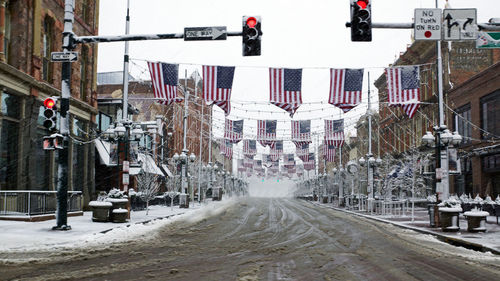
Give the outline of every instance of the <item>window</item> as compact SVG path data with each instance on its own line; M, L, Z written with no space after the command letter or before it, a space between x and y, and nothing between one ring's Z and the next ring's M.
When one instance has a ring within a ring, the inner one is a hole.
M482 129L487 132L483 132L482 137L485 139L489 139L500 135L500 89L480 99L481 105L481 117Z
M470 103L466 105L461 107L455 110L456 113L454 117L455 119L455 129L463 138L463 143L466 144L471 142L472 131L471 122L471 108Z
M42 64L42 79L50 83L52 82L52 72L51 53L53 49L53 24L51 19L47 17L44 21L43 26L44 31L42 41L43 39L43 50L42 57L43 55Z
M9 49L11 38L10 39L11 33L11 17L9 3L8 1L5 8L5 23L4 28L5 26L4 35L4 40L3 44L4 44L3 48L4 52L4 56L7 62L9 62Z
M18 154L19 134L19 124L21 103L21 99L17 96L2 92L1 95L1 114L3 118L1 119L0 142L0 189L4 190L7 189L16 189L17 187Z
M74 117L72 119L72 135L80 138L81 139L85 139L87 136L87 122L78 118Z
M36 180L34 183L35 184L34 189L39 190L50 190L50 178L51 180L50 173L51 169L50 168L50 152L43 149L42 141L43 143L43 137L49 135L49 131L44 128L40 127L38 129L37 127L36 147L34 148L35 152L36 162L37 164L34 173Z
M80 63L80 99L83 101L87 101L87 84L88 86L87 79L87 75L88 55L88 49L86 46L82 46L81 52Z
M74 141L72 143L72 181L72 191L83 191L84 184L84 173L86 164L84 159L85 153L85 145Z

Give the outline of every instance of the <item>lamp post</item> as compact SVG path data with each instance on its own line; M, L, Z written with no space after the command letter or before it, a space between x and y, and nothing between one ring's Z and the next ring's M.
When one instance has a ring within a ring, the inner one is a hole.
M445 201L449 196L449 177L448 156L449 146L454 146L459 145L462 141L462 136L456 131L452 134L445 125L443 125L434 127L436 137L430 132L428 130L422 138L422 142L430 147L434 146L436 149L436 164L435 181L436 183L435 188L435 192L440 200Z

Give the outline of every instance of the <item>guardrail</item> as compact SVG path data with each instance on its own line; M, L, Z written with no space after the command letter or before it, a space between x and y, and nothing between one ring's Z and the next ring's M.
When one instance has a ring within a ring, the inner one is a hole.
M0 190L0 216L28 216L49 214L53 214L56 212L57 204L57 191L51 191L21 190ZM82 211L83 201L82 191L68 191L68 212Z

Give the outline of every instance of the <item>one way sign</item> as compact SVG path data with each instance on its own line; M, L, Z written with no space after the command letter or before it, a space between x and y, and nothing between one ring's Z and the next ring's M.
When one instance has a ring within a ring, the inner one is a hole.
M476 9L444 9L443 14L443 38L448 41L455 40L476 40L477 36L477 13Z
M218 27L186 27L184 30L184 40L187 41L210 40L227 40L227 31L225 26L220 26Z
M51 55L51 61L54 62L74 62L78 60L78 53L76 52L52 52Z

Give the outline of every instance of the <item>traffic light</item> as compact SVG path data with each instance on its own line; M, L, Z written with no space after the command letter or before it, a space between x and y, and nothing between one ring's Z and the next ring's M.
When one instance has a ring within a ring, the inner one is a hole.
M371 0L351 0L351 41L362 41L366 42L368 41L372 41L372 35L371 12Z
M243 48L242 52L243 56L261 56L261 38L262 34L261 27L261 16L243 16L243 20L242 45Z
M51 131L55 131L57 126L57 98L53 97L48 97L50 98L45 99L43 104L45 108L43 114L43 115L45 119L43 122L43 126Z

